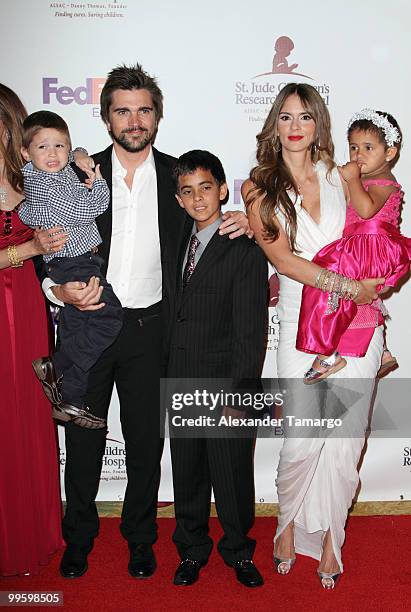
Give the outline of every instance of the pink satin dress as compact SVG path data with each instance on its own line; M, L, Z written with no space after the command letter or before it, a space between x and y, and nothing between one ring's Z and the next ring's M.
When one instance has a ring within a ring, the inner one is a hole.
M370 185L388 186L392 185L397 188L389 197L383 207L371 219L362 219L349 202L343 237L321 249L314 257L312 261L325 268L358 280L381 277L386 279L385 285L393 287L410 271L411 247L411 239L402 236L399 230L399 219L403 193L399 184L391 180L371 179L363 182L364 187L367 191ZM363 357L366 353L375 328L383 322L381 299L370 305L357 306L352 300L339 300L337 309L331 313L327 307L329 293L304 285L300 312L296 348L301 351L331 355L336 349L343 355Z

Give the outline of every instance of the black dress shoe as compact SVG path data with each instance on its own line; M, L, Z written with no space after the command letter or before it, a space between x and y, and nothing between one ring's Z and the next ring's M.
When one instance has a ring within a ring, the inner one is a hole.
M65 578L77 578L83 575L87 571L88 567L87 557L92 547L91 545L87 547L82 547L72 544L68 544L61 561L60 566L60 574Z
M196 560L186 559L181 562L176 571L174 577L174 584L180 586L188 586L194 584L198 580L199 576L200 570L203 565L202 563Z
M141 579L147 578L153 575L156 569L156 562L153 550L151 544L137 544L129 543L130 557L128 568L129 574L133 577Z
M245 586L250 587L257 587L263 585L264 581L260 573L254 564L252 560L242 560L237 562L232 566L236 573L237 580Z

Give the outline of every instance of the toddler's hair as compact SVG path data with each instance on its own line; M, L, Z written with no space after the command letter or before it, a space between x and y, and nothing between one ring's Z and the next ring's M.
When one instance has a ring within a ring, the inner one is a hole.
M54 112L42 110L31 114L23 121L23 134L22 143L24 148L27 149L30 145L34 137L40 130L49 128L54 129L66 136L71 146L69 128L63 118Z

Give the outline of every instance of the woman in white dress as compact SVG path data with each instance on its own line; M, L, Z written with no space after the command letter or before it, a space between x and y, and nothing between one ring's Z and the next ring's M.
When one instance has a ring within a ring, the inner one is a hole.
M310 85L290 83L278 95L261 132L257 137L257 165L243 186L242 191L252 229L259 244L277 270L280 281L280 299L277 307L280 323L280 337L277 357L278 377L287 380L286 412L297 417L339 416L343 425L333 430L312 429L299 434L288 430L280 456L277 481L280 510L277 532L274 541L274 560L279 574L287 574L294 565L296 551L319 560L318 572L323 588L333 588L338 575L343 571L341 556L346 518L359 482L357 466L364 443L375 376L379 367L383 346L382 328L377 326L365 358L347 358L347 366L322 383L308 387L302 381L305 372L310 368L313 356L296 350L295 345L303 284L314 286L322 268L310 261L322 247L341 237L346 216L346 199L343 185L333 159L334 149L331 137L329 113L320 95ZM367 279L359 283L356 304L370 303L377 297L376 286L385 279Z

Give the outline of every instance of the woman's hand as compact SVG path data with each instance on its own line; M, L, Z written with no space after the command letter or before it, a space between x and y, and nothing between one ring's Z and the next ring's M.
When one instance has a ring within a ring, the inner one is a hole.
M42 255L54 253L60 251L64 246L68 238L67 234L61 226L55 226L47 230L39 228L34 231L33 240L33 244L34 248L37 252L37 254Z
M249 238L251 238L255 235L253 231L250 227L248 219L244 212L240 211L226 211L222 216L223 222L220 226L219 231L220 235L229 234L229 238L232 239L236 238L244 234Z
M385 282L385 278L376 278L372 279L365 279L361 281L357 281L360 285L360 291L356 299L354 300L357 305L366 304L371 304L374 300L378 298L379 294L379 290L378 286L381 285L383 286Z

